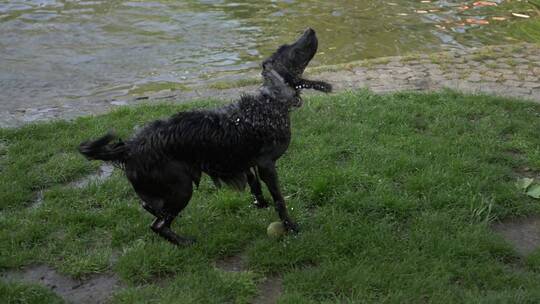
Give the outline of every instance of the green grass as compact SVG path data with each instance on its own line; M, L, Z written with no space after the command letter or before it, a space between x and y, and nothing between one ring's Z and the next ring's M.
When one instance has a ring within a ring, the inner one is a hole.
M0 285L0 294L4 303L16 304L40 304L44 303L51 304L63 303L62 299L60 298L51 291L44 287L36 285L23 284L15 282L13 283L5 283L1 282Z
M536 303L540 301L540 268L538 252L524 259L488 227L491 220L540 212L540 202L524 195L515 186L517 168L527 167L540 172L540 105L488 96L471 96L448 92L434 94L404 93L383 96L362 91L308 98L303 107L293 113L293 140L288 152L279 162L281 183L293 216L301 225L302 233L277 241L270 240L265 233L266 226L278 218L273 210L257 210L249 206L249 194L215 190L206 178L180 220L174 223L174 230L198 238L198 244L187 248L175 248L148 230L152 217L140 209L138 200L119 169L108 180L79 189L69 188L68 183L96 170L99 162L88 162L76 153L76 145L84 139L95 137L113 128L123 137L127 137L136 125L189 108L214 105L218 102L202 101L185 105L148 105L122 108L106 115L80 118L72 122L58 122L29 125L21 129L0 129L0 269L11 269L30 264L45 263L70 276L79 277L111 271L119 275L126 287L113 296L114 303L178 302L187 303L245 303L257 294L257 283L269 275L281 275L285 282L280 303L420 303L494 303L521 302ZM37 297L52 297L48 292L31 285L0 283L0 297L31 303ZM246 256L249 271L233 273L217 269L214 265L220 258L241 253ZM44 204L33 208L32 201L39 189L44 189Z

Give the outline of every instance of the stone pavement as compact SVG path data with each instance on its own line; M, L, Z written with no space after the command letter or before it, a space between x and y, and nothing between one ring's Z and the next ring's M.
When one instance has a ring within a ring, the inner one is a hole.
M342 71L334 71L324 72L316 77L331 81L338 90L366 87L377 93L382 93L406 90L425 90L434 91L447 88L469 93L485 93L502 96L522 98L540 102L540 44L520 44L472 49L456 52L445 52L426 55L380 58L375 60L341 65Z
M388 93L398 91L433 91L448 88L469 93L484 93L502 96L523 98L540 103L540 44L515 44L437 53L379 58L311 69L306 73L308 77L324 80L333 84L336 91L368 88L377 93ZM19 126L28 122L55 119L70 119L84 115L102 113L119 106L135 104L143 102L157 102L162 101L179 102L201 98L208 98L232 100L241 94L255 91L258 86L249 86L226 89L213 89L207 86L197 86L185 91L165 91L150 95L113 100L90 100L86 102L55 104L34 108L19 107L15 109L8 109L0 112L0 127L10 127ZM250 78L258 77L258 72L254 71L243 76Z

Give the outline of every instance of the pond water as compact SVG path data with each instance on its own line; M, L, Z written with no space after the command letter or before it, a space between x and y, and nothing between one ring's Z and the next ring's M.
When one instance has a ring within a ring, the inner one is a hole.
M321 47L312 65L333 64L368 58L510 42L535 40L530 31L516 30L512 25L539 20L536 6L526 1L498 1L498 6L474 6L473 2L457 1L364 0L317 1L313 0L254 1L242 0L171 0L137 1L101 0L85 1L63 0L9 0L0 3L0 111L18 105L36 105L112 98L153 88L181 88L186 84L193 84L223 73L238 73L254 67L280 44L292 40L308 25L317 30ZM467 18L488 20L490 25L472 25ZM510 10L530 15L528 20L512 17ZM493 16L503 16L507 21L494 21ZM533 35L539 28L532 26Z

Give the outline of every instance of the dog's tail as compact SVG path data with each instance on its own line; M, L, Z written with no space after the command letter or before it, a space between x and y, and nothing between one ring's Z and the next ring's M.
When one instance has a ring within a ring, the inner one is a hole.
M110 161L121 164L121 163L125 163L128 153L128 147L125 143L120 140L114 143L109 143L117 138L111 131L103 136L95 140L91 141L91 140L81 143L78 148L79 152L84 155L88 159L93 160L97 160Z

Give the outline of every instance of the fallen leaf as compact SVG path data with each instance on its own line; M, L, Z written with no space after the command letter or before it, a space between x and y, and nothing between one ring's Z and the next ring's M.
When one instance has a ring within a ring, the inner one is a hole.
M494 16L496 17L492 17L492 20L501 21L507 20L506 19L506 17L500 17Z
M421 3L431 3L431 1L429 0L422 0Z
M540 184L534 184L536 185L532 185L527 192L527 195L534 198L539 199L540 199Z
M516 182L516 186L521 190L526 190L534 181L534 179L530 178L521 178Z
M486 6L497 6L497 3L488 1L478 1L473 3L473 6L481 7Z
M406 13L398 13L399 16L408 16L408 14Z
M466 22L470 24L482 25L486 25L489 24L489 21L483 19L479 19L470 18L466 19Z
M433 13L434 12L438 12L441 10L437 9L430 9L429 12Z
M416 13L423 14L425 14L429 12L425 10L424 10L416 10Z
M460 10L466 10L470 8L471 7L464 5L466 6L461 6L457 8Z
M521 18L530 18L530 16L523 14L516 13L512 13L513 16Z

